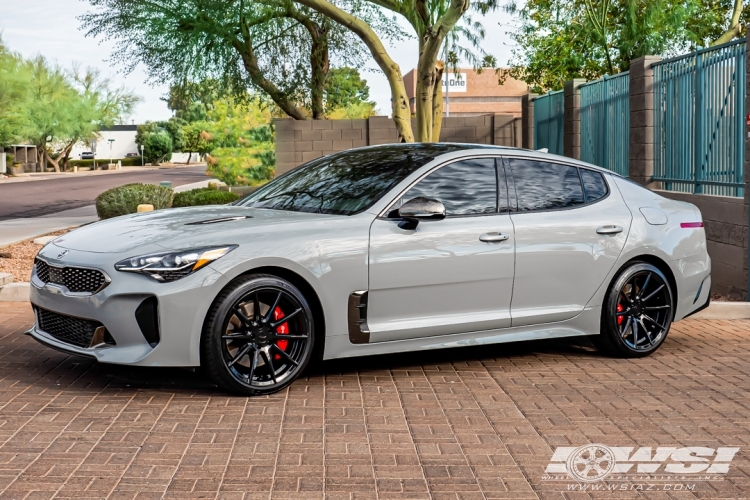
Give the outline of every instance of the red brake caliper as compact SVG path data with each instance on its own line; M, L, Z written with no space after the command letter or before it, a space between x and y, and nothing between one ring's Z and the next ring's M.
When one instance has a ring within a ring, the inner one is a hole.
M618 316L617 318L617 322L618 326L621 325L625 317L623 316ZM623 311L624 309L624 307L620 304L618 303L617 305L616 312L619 313Z
M287 322L284 322L276 328L276 333L281 334L289 334L289 326ZM274 310L273 315L273 320L277 321L285 316L281 308L277 306ZM286 351L288 344L288 340L280 340L275 344L284 351ZM274 360L278 360L282 357L278 354L274 355Z

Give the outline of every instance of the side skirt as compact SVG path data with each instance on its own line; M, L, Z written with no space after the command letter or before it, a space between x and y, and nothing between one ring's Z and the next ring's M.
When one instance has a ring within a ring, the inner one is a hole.
M404 352L494 344L510 342L591 335L600 334L601 307L586 308L577 316L566 321L545 324L458 334L436 336L413 339L372 343L352 344L349 335L335 335L327 337L324 359L333 359Z

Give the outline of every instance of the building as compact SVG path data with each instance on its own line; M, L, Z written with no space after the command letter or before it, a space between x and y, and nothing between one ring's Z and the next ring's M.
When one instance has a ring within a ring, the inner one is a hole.
M498 81L498 75L491 68L478 73L473 69L461 69L456 73L443 74L444 115L457 116L476 116L490 114L503 114L521 117L521 100L523 95L529 92L527 84L521 81L508 77L501 86ZM412 113L416 112L416 69L405 74L404 79ZM449 83L447 90L445 83L447 79Z
M98 133L98 139L95 144L95 148L91 148L91 144L81 143L76 144L73 148L70 155L70 159L80 159L81 153L90 151L96 153L97 159L107 159L111 158L118 159L124 158L129 153L140 153L136 144L135 140L137 129L137 125L115 125L102 128ZM110 139L113 139L110 152Z

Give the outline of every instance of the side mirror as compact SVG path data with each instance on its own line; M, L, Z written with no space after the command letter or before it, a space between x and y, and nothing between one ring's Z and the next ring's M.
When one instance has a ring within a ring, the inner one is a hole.
M444 205L439 201L434 199L423 197L417 197L403 204L398 210L398 216L405 220L398 224L403 229L412 230L416 228L420 220L443 220L446 216L446 210Z

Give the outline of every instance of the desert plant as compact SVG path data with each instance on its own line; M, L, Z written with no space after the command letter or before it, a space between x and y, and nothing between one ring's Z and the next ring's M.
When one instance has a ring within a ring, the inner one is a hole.
M138 204L151 204L156 209L168 208L172 205L173 191L169 188L149 184L131 183L108 190L100 194L96 199L96 206L97 214L101 220L128 214L136 213Z
M171 207L181 207L225 204L238 200L240 196L236 193L226 191L222 191L211 187L206 188L200 188L182 192L175 194Z

